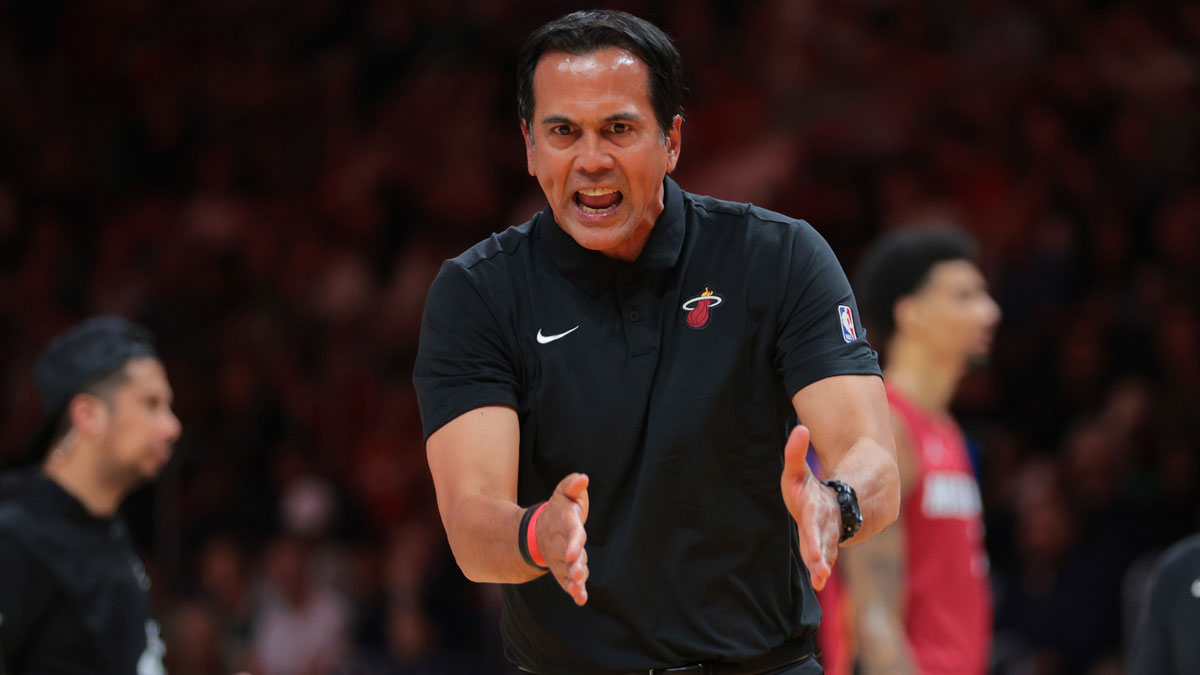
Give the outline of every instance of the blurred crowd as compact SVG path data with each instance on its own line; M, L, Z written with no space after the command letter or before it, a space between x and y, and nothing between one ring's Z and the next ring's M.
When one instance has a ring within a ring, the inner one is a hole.
M32 379L32 358L50 336L88 314L120 312L155 331L185 430L166 473L123 509L148 560L171 673L389 674L509 672L499 653L497 589L465 582L446 547L425 459L411 373L425 291L444 259L541 209L543 196L526 171L515 109L514 53L533 27L581 5L561 1L463 0L0 0L0 463L18 464L42 414ZM675 178L689 191L754 203L811 221L850 269L875 233L912 224L953 223L974 233L1004 317L992 361L970 375L956 404L980 470L996 595L995 673L1119 674L1153 555L1200 524L1200 145L1200 5L1179 0L792 0L679 2L630 0L605 3L654 20L677 40L688 76L682 158Z

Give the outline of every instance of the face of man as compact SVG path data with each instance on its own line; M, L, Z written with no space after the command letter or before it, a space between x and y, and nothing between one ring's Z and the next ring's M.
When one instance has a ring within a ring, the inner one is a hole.
M99 430L101 457L101 466L110 477L133 486L155 478L171 456L173 444L180 434L181 425L171 408L173 394L161 362L152 358L135 358L126 363L125 371L129 379L111 394L111 404Z
M529 173L537 177L558 223L579 245L620 260L633 261L641 250L663 207L663 178L677 164L681 143L681 118L676 117L665 139L660 131L649 96L649 71L643 62L627 50L608 47L582 56L550 51L540 59L533 76L535 104L531 128L522 123Z
M985 360L990 352L993 335L1001 315L1000 309L988 292L986 281L975 264L965 260L939 262L933 266L924 285L912 296L906 299L910 304L900 329L914 338L928 345L933 352L971 361Z

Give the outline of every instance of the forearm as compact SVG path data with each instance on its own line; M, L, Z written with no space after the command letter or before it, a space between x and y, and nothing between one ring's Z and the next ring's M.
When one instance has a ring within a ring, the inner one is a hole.
M829 472L828 478L840 480L854 488L863 518L863 523L856 535L847 541L846 546L867 540L895 521L899 514L900 496L900 486L899 473L894 452L873 439L862 436L839 459L836 465L828 468Z
M905 553L906 539L902 523L897 523L869 541L844 551L842 561L847 591L853 604L861 670L866 675L915 675L919 670L909 647L904 623Z
M793 404L802 423L811 429L811 439L827 478L839 480L854 488L864 522L849 544L865 541L894 521L899 514L900 492L900 477L886 394L880 378L868 375L855 376L835 376L814 382L793 395Z
M859 652L859 670L862 675L918 675L920 671L909 648L903 626L896 617L888 615L880 606L869 606L862 609L857 621Z
M518 532L525 509L508 500L482 495L474 495L462 498L456 508L444 520L450 546L458 564L467 578L476 582L501 583L525 583L545 573L529 565L522 557L518 543Z

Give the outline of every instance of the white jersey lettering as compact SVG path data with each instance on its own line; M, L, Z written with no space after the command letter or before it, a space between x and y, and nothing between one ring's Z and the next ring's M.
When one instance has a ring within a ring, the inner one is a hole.
M930 472L925 479L922 512L927 518L969 518L978 516L981 512L981 500L978 487L973 477L968 474L953 472Z

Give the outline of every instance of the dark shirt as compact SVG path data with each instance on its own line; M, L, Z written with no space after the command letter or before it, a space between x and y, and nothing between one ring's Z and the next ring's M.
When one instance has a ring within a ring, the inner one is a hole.
M157 675L163 672L161 657L164 650L150 612L147 577L119 518L96 518L62 488L39 472L23 471L0 477L0 604L0 658L11 675L47 673L133 675Z
M1155 566L1149 598L1133 648L1128 670L1129 675L1180 675L1200 672L1200 535L1193 535L1170 547Z
M523 506L548 498L561 478L576 470L589 474L589 601L578 608L548 574L526 584L504 586L501 627L509 659L539 674L596 673L680 665L710 659L745 660L813 632L821 615L797 550L795 529L779 492L785 435L795 415L790 396L808 384L836 374L879 374L875 353L866 344L849 284L831 249L810 225L752 206L688 194L667 178L663 211L637 260L629 265L582 248L557 225L550 210L484 241L444 265L428 296L414 376L426 437L459 415L487 404L516 409L520 426L518 500Z

